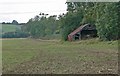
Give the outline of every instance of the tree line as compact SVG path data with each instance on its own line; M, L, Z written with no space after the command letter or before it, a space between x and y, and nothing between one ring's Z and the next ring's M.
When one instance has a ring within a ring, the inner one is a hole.
M47 17L46 18L47 14L41 13L43 14L39 13L41 14L35 16L35 17L30 19L22 29L25 31L23 32L26 32L30 34L31 36L31 37L35 38L39 38L47 36L51 36L51 35L59 33L58 29L57 31L58 27L57 28L58 24L57 16L55 15Z
M38 38L48 36L52 36L54 34L60 34L62 39L65 40L67 40L67 37L69 33L70 33L81 25L84 24L88 23L96 25L96 30L97 28L99 38L102 40L116 40L120 38L119 33L120 29L119 25L120 21L120 10L119 12L120 6L120 2L116 2L112 3L108 2L104 3L90 2L67 2L67 13L65 14L59 15L59 17L58 17L55 15L47 17L49 15L47 14L41 13L28 21L26 25L23 28L24 31L28 33L34 38Z

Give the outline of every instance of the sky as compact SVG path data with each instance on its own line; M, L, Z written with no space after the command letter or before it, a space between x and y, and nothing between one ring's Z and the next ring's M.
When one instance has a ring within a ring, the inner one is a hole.
M11 21L16 20L20 23L24 23L28 22L29 19L32 18L37 15L41 12L51 15L58 15L64 13L66 13L67 5L65 4L66 2L66 0L0 0L0 23L3 22L13 22Z

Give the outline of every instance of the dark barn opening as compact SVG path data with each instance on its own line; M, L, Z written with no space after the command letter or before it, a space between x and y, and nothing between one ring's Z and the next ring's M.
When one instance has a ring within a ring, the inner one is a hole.
M82 39L95 38L97 35L97 30L82 30L81 33L81 39Z
M86 25L82 25L78 28L68 35L68 40L71 41L76 40L87 39L97 37L97 31L95 25L85 24Z
M80 34L75 34L75 40L79 40L79 38Z

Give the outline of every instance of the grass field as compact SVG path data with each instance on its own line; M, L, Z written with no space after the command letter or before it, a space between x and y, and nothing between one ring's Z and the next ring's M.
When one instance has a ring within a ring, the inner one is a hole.
M6 39L1 43L3 44L2 48L3 62L3 73L7 73L24 74L45 74L45 73L49 74L53 73L58 74L66 74L70 73L72 74L76 73L83 74L87 73L88 74L96 74L100 73L105 74L110 74L112 73L117 74L118 66L118 46L117 41L111 41L101 42L97 40L87 40L72 42L65 42L54 40L42 40L24 39Z
M17 29L21 29L21 25L17 25L7 24L0 24L0 30L2 30L2 33L11 32L17 31L15 30Z
M21 30L21 26L23 25L19 25L7 24L0 24L0 38L1 38L3 33L12 32L14 32L19 29L20 30Z

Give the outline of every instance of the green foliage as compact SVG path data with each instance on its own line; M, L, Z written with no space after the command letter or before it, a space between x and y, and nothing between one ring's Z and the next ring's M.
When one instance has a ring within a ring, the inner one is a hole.
M22 27L25 25L19 25L7 24L3 24L1 25L0 26L1 28L0 29L2 29L1 34L0 32L0 37L3 38L24 38L29 36L29 34L25 32L22 31L21 28Z
M67 35L72 31L78 27L80 26L80 22L82 21L83 14L80 12L73 12L75 13L71 12L69 12L61 18L60 17L60 21L62 24L61 29L62 27L62 38L63 40L67 40Z
M119 23L118 18L118 7L117 9L118 5L117 3L107 3L101 4L99 3L97 10L98 8L98 12L96 12L97 14L96 27L97 25L98 34L100 38L100 39L105 40L114 40L118 39L118 32L120 29L119 27L118 29L119 26L118 21Z
M61 18L61 22L63 27L61 28L63 28L63 32L62 36L64 40L68 40L67 39L68 34L78 27L79 25L80 27L80 24L90 23L91 24L95 24L97 29L99 38L103 40L115 40L119 38L118 35L119 29L120 31L119 24L119 12L118 10L120 6L120 3L95 3L91 2L85 3L86 2L81 3L77 2L78 3L74 2L70 3L71 2L67 3L68 7L68 13L64 16Z
M119 16L120 12L118 11L120 8L120 2L116 3L109 3L105 2L103 3L85 2L68 2L67 5L67 11L69 11L65 14L59 15L58 20L57 19L56 15L51 16L47 17L46 17L48 14L41 13L33 18L34 19L30 19L29 21L23 29L27 32L30 33L31 36L35 38L38 38L46 36L51 36L56 33L61 34L63 40L67 40L67 38L68 34L69 34L81 25L84 24L89 23L95 25L96 25L96 30L97 28L98 35L101 40L116 40L120 38L120 36L118 36L120 28L119 29L120 20Z
M15 20L13 20L12 23L14 25L18 25L18 22Z
M30 33L30 35L34 38L41 38L47 36L53 35L57 29L57 23L58 23L56 19L56 16L54 15L47 18L46 19L46 14L40 14L40 16L38 15L34 17L34 18L29 20L29 22L27 22L27 23L23 28L24 31Z
M18 32L9 32L2 34L2 38L25 38L29 36L29 34L28 33L20 32L22 31Z

